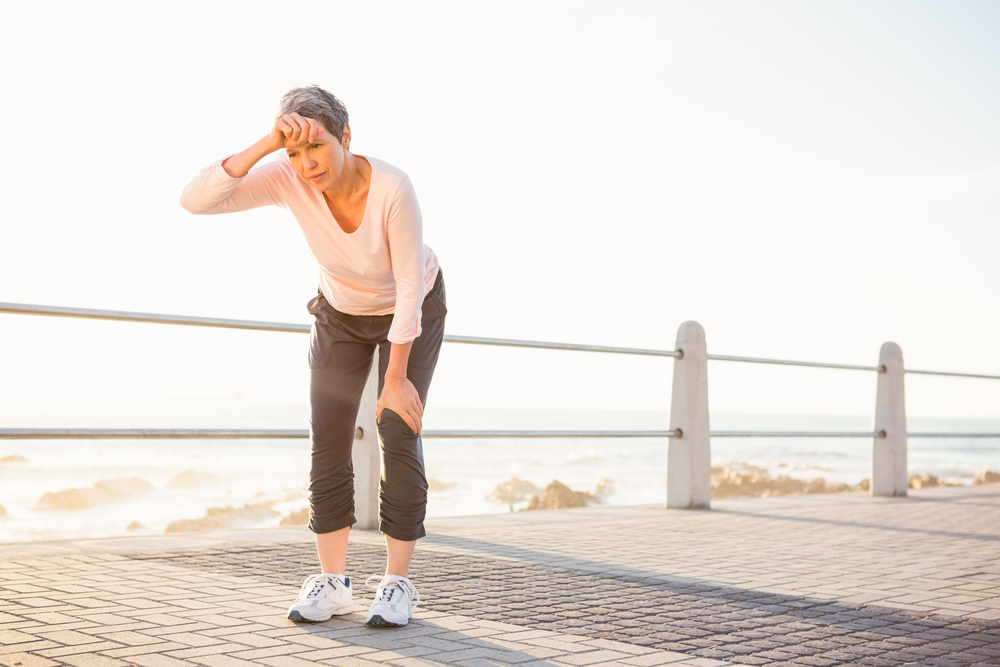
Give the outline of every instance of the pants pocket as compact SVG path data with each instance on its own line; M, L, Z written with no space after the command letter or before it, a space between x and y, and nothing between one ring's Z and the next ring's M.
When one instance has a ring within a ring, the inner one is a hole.
M310 346L308 356L309 369L320 369L325 368L329 365L332 346L336 339L339 328L334 311L322 295L318 295L307 303L307 310L315 317L310 332Z
M434 285L425 297L422 308L422 318L442 318L446 316L448 312L446 300L446 291L443 276L439 268L439 272Z

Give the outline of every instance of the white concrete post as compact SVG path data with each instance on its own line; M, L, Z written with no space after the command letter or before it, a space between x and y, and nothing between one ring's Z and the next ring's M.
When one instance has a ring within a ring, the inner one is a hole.
M879 363L887 369L878 375L876 405L873 432L885 431L886 437L873 439L870 493L874 496L906 496L908 491L907 447L907 432L904 389L904 367L901 349L896 343L886 342L881 349Z
M688 321L679 326L675 349L682 351L683 356L674 360L670 421L670 429L681 429L681 437L670 437L667 456L667 508L710 508L711 483L710 440L707 377L707 353L704 330L698 322Z
M355 528L365 530L374 530L378 528L378 508L379 504L378 487L381 476L381 466L380 446L376 419L379 353L376 348L370 373L362 397L356 425L356 438L353 445L352 458L354 474Z

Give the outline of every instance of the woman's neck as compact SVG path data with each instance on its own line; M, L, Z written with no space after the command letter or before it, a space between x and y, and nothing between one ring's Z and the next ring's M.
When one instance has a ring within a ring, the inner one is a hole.
M345 163L340 178L327 189L323 191L324 196L334 202L343 203L351 201L357 194L366 189L370 178L371 169L367 160L360 159L348 151L345 151Z

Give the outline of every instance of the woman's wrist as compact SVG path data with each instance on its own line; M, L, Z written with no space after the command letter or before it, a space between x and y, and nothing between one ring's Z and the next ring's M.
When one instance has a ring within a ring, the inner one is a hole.
M402 344L392 343L390 349L389 359L384 377L384 382L389 383L401 383L407 380L407 373L408 359L413 342Z
M270 141L269 135L262 138L245 150L226 159L222 164L223 168L230 177L237 178L243 178L255 164L263 158L279 149L272 147Z

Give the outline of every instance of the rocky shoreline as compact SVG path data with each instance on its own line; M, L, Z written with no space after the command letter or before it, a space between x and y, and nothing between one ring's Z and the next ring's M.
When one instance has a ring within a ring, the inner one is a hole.
M868 478L855 485L831 482L822 477L805 480L784 475L772 475L765 469L746 463L735 463L711 468L712 499L719 499L733 497L757 497L761 498L808 494L854 492L867 492L871 486ZM556 479L542 490L531 482L516 477L497 486L486 498L491 501L508 505L511 512L515 511L514 505L527 501L527 506L520 510L564 509L603 504L614 491L614 482L606 477L588 491L574 491ZM909 482L910 488L917 489L945 486L964 486L951 480L939 478L929 473L918 473L911 476ZM1000 472L983 469L974 478L972 485L1000 484Z

